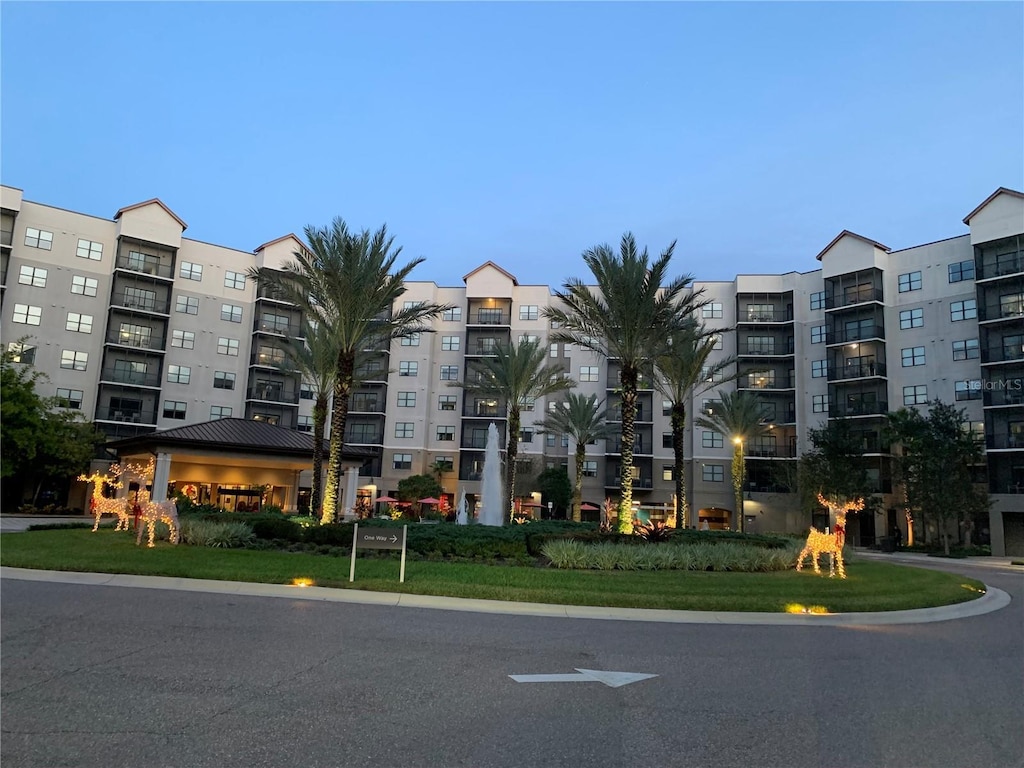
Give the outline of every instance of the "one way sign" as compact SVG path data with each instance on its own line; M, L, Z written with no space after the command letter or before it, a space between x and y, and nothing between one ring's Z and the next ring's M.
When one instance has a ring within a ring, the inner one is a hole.
M406 544L407 526L403 526L400 536L397 529L390 528L366 528L360 529L356 522L353 532L353 539L350 568L350 582L354 582L355 574L355 566L357 549L384 549L401 550L400 582L404 583L406 556Z

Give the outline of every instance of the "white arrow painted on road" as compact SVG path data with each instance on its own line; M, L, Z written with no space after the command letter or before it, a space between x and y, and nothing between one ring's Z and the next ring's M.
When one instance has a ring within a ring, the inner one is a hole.
M654 674L594 670L576 668L576 674L543 674L521 675L508 675L514 681L522 683L570 682L600 682L610 687L615 688L658 676Z

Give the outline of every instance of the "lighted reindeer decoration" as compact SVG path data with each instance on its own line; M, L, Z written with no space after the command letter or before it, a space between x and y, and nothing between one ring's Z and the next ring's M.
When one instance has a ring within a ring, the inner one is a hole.
M804 547L797 558L796 570L801 571L805 557L811 556L815 574L820 574L819 556L824 553L830 555L830 578L835 576L837 569L839 577L845 579L846 575L842 552L845 541L845 530L847 513L863 510L864 506L863 498L831 505L820 493L817 498L819 503L827 508L835 507L835 525L831 533L823 533L812 527Z
M89 475L80 475L77 479L93 486L89 503L90 511L94 518L93 532L97 531L103 514L113 514L117 516L118 520L115 531L128 530L130 518L130 510L127 498L107 498L102 495L102 489L104 484L120 489L122 485L116 474L110 475L95 471Z
M145 466L127 463L120 467L116 465L112 468L121 478L126 475L135 477L140 485L135 505L139 510L136 541L137 545L141 544L143 528L147 528L148 538L148 547L154 547L156 522L162 522L168 525L170 543L177 544L179 540L179 524L176 504L171 500L156 502L151 500L149 492L145 490L145 486L152 483L155 475L155 459L151 457Z

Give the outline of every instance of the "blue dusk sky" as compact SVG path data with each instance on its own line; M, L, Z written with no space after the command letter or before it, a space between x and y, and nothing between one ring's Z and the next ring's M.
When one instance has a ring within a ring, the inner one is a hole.
M490 258L527 283L557 286L568 276L588 277L580 253L630 230L654 253L678 239L673 273L726 281L738 274L816 270L815 254L847 228L897 249L963 234L962 218L999 186L1024 189L1024 3L196 3L3 3L0 7L0 155L3 184L22 188L29 200L109 218L124 206L158 196L189 224L188 237L250 251L265 241L341 216L358 229L387 223L406 257L426 257L412 278L450 285Z

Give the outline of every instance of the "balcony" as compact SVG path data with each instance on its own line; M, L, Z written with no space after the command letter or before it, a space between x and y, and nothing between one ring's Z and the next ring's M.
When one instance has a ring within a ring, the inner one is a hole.
M749 374L738 378L737 385L739 389L768 390L782 390L793 389L795 386L794 380L788 375L782 376L767 376L755 374Z
M285 404L297 404L299 400L299 394L298 390L270 384L257 384L248 388L246 394L247 400L253 400Z
M1024 434L1014 434L1004 433L1002 434L992 434L986 435L985 442L987 450L1024 450Z
M507 408L503 402L498 401L494 403L464 402L462 413L464 417L474 418L505 419L507 415Z
M745 448L745 458L795 458L797 454L795 445L773 445L769 443L764 443L760 444L751 442Z
M653 450L651 446L645 447L642 441L638 438L634 443L633 456L648 456L653 455ZM621 454L622 442L620 438L616 438L606 443L606 455L616 455Z
M163 352L165 347L165 343L166 337L153 335L123 334L116 330L111 330L107 335L105 341L107 344L136 349Z
M486 325L490 326L499 325L510 325L510 313L506 314L502 309L479 309L474 312L469 313L467 319L467 325Z
M155 426L156 424L157 415L155 410L132 410L103 408L99 408L97 412L96 420L122 423L141 424Z
M1005 382L991 381L981 393L984 407L995 406L1017 406L1024 405L1024 389L1020 387L1021 379Z
M353 414L360 413L379 414L384 413L383 402L377 399L370 399L353 397L350 401L349 412Z
M111 308L128 310L131 313L143 312L165 316L169 316L169 302L143 298L120 296L114 295L111 300Z
M633 423L649 423L653 422L653 417L650 409L645 409L642 407L637 407ZM607 422L621 422L622 418L622 407L608 410Z
M976 283L986 280L990 280L1011 275L1015 275L1024 272L1024 254L1016 253L1002 255L996 259L983 259L977 270Z
M466 354L468 356L492 356L496 355L499 344L495 342L493 343L480 343L469 345L467 345Z
M168 280L174 280L173 268L170 264L166 264L154 259L137 259L122 256L117 258L115 262L115 269L129 272L133 274Z
M978 322L994 322L1008 320L1018 320L1024 317L1024 293L1002 301L988 302L978 307Z
M256 332L281 336L294 337L301 337L301 326L297 323L283 323L279 321L273 321L260 318L256 322L254 326Z
M114 384L143 387L159 388L161 381L158 373L140 372L113 367L102 368L100 379L100 384Z
M878 376L884 378L887 374L886 363L872 360L847 363L841 366L828 366L828 381L837 381Z
M742 342L738 345L737 356L768 357L786 356L794 354L794 339L773 340L773 343L761 342Z
M862 416L885 415L888 411L888 403L883 401L881 402L865 402L849 404L845 406L841 406L835 405L830 407L828 412L829 418L838 418Z
M826 329L826 344L830 345L857 342L872 339L884 339L884 325L880 323L872 323L872 324L854 328L834 329Z
M251 353L249 366L257 366L271 368L278 368L286 363L287 358L284 350L274 350L273 352L259 351Z
M1024 346L1020 342L1013 344L1005 344L992 346L981 349L980 359L982 364L991 363L1011 362L1013 361L1024 360Z
M878 288L861 288L845 291L841 294L825 296L825 310L832 310L869 302L883 302L883 291Z
M792 311L781 309L774 309L770 310L762 309L760 310L752 310L745 312L741 311L737 318L737 325L747 324L778 323L792 322L793 318Z
M648 476L641 476L633 479L632 486L634 490L650 490L653 486L652 478ZM620 478L617 473L616 475L606 474L604 488L620 488Z
M0 230L0 246L11 248L13 244L13 230L2 229L4 230Z

